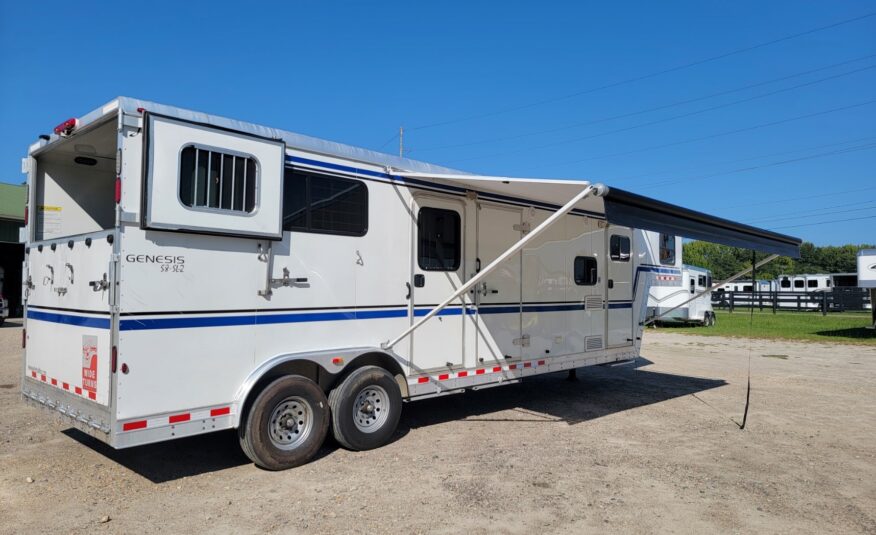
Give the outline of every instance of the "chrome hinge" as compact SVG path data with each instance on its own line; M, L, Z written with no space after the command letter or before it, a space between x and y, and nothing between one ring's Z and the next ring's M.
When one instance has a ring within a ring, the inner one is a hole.
M526 334L525 333L522 337L514 339L513 341L513 345L515 345L525 347L529 347L530 345L530 335Z
M522 223L513 225L513 230L519 231L522 232L527 232L531 231L531 224L528 222L524 222Z

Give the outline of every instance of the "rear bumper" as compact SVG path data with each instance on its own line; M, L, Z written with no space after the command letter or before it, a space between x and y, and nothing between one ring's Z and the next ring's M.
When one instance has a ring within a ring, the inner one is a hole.
M111 432L112 422L108 408L92 401L72 394L46 383L25 376L22 381L22 398L27 404L38 407L58 416L62 422L78 429L109 445L114 446L114 436Z

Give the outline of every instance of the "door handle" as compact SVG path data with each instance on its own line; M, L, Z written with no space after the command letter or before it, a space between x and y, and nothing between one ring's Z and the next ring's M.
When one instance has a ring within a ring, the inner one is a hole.
M608 279L607 285L609 289L612 289L614 287L614 283L613 279Z
M407 290L407 294L405 299L408 300L410 300L411 296L412 288L410 283L408 282L405 283Z

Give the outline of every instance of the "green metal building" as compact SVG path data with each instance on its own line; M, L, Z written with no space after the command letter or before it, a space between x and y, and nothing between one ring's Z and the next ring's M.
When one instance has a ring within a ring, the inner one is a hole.
M5 277L2 290L3 295L8 299L12 318L21 316L22 310L21 290L22 284L22 264L24 257L24 247L19 241L19 230L24 226L24 216L26 201L26 186L0 183L0 265L3 269Z

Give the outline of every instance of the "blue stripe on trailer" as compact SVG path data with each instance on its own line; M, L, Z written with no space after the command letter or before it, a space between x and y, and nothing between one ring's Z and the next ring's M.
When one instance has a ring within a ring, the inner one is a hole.
M67 314L44 312L28 308L27 315L27 320L36 320L62 324L103 329L110 329L110 319L108 318L78 316Z

